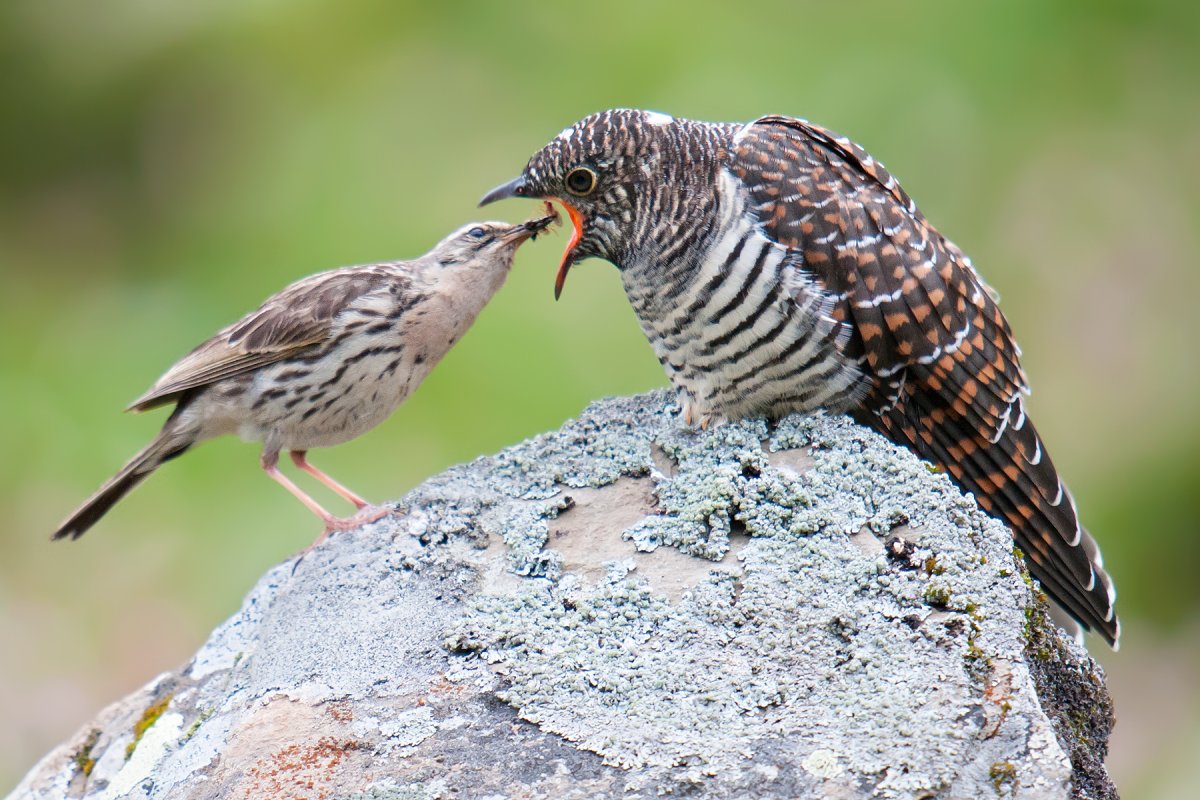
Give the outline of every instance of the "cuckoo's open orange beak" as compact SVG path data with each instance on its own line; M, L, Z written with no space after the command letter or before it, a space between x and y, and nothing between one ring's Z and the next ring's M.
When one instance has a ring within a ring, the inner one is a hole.
M583 239L585 219L581 212L570 204L557 197L541 197L544 199L556 201L565 209L573 225L573 232L561 260L555 282L555 300L560 297L567 275L575 260L575 249ZM502 199L518 197L529 199L536 199L540 196L530 194L523 175L493 189L482 198L479 205L484 206Z
M558 198L553 198L561 204L566 211L573 225L573 230L566 249L563 254L555 281L554 297L557 301L560 297L567 275L575 260L574 251L576 247L583 238L583 231L584 217L576 208Z

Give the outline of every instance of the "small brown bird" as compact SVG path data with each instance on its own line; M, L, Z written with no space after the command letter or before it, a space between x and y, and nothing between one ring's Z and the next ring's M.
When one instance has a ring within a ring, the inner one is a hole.
M402 403L465 332L505 280L517 248L558 219L554 213L516 225L497 222L473 223L453 232L423 257L412 260L348 267L306 277L266 300L261 307L209 339L168 370L129 410L142 411L174 402L176 407L159 434L62 524L52 538L80 537L118 501L160 465L202 441L227 433L263 443L262 468L326 524L317 544L331 531L350 529L387 513L370 507L367 502L307 462L306 451L347 442L381 423ZM336 519L277 469L279 453L286 448L295 464L361 510L354 517Z

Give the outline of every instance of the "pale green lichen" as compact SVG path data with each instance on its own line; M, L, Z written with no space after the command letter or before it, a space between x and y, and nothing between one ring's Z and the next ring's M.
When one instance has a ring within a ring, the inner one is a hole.
M344 796L338 800L443 800L447 795L447 786L446 781L438 779L429 781L421 781L401 784L391 780L386 780L372 786L363 791Z
M484 512L480 520L480 526L483 531L496 534L508 547L508 558L512 572L525 577L544 577L555 581L561 573L562 557L556 551L544 549L548 538L548 519L553 518L565 505L560 495L557 501L516 507L504 506Z
M682 552L717 561L729 551L731 533L735 524L754 528L759 535L776 526L765 525L751 514L742 514L761 505L753 499L756 494L769 493L772 489L763 485L762 476L768 464L760 444L768 433L762 419L721 426L709 434L701 436L685 430L656 440L657 447L678 466L674 475L657 477L655 493L660 513L648 517L625 533L641 552L650 552L660 546L676 547Z
M989 646L974 636L994 589L994 570L979 549L956 538L964 528L976 541L1003 544L996 523L986 518L941 475L931 477L922 463L842 418L789 416L773 427L761 420L730 423L706 432L693 431L666 416L651 423L645 458L630 457L627 463L643 463L655 447L670 464L652 472L656 510L624 533L637 552L669 547L709 561L727 561L733 535L749 537L738 553L739 574L715 570L698 579L677 601L669 602L626 561L611 565L606 577L591 586L568 571L553 581L530 581L502 594L483 594L470 602L470 613L451 627L446 642L455 651L482 652L506 680L501 696L525 718L604 756L606 762L627 767L699 763L716 770L786 733L815 727L849 737L847 765L865 774L886 774L888 786L935 786L952 779L951 759L910 744L939 741L945 724L939 711L897 675L927 674L931 663L989 665ZM545 542L544 510L535 509L522 519L510 515L490 530L503 536L518 574ZM897 569L881 552L870 556L846 536L864 529L883 537L903 523L919 541L919 569ZM944 633L913 636L913 615L931 604L951 614L945 629L957 646L946 650ZM774 456L799 447L811 456L812 467L802 473L773 464ZM892 739L876 741L879 717L905 731L905 748ZM998 549L992 563L1008 554Z

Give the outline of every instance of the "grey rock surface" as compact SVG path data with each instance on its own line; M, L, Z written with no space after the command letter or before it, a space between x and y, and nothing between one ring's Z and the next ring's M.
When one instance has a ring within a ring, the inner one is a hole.
M598 402L563 428L432 478L403 499L393 515L270 571L187 665L113 705L33 769L12 798L565 798L685 796L695 798L1021 798L1116 797L1103 766L1112 715L1100 668L1053 626L1012 549L1011 534L927 465L843 417L793 416L772 425L754 419L702 432L683 427L666 393Z

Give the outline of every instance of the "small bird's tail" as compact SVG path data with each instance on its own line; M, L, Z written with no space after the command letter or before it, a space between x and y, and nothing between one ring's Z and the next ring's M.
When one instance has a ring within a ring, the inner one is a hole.
M118 473L111 478L61 524L51 538L57 540L67 537L78 539L106 514L113 506L164 462L181 454L193 444L195 440L176 429L169 420L157 437L127 462Z

